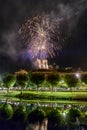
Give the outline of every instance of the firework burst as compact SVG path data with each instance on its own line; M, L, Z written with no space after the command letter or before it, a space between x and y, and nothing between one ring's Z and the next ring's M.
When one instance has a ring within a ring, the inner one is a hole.
M19 33L20 37L21 38L26 49L26 51L29 57L33 59L41 59L52 58L56 56L57 55L58 55L60 49L61 51L61 45L62 41L63 41L61 36L60 27L62 19L53 17L51 17L48 15L43 15L41 16L34 17L30 19L22 25L23 26L19 29Z

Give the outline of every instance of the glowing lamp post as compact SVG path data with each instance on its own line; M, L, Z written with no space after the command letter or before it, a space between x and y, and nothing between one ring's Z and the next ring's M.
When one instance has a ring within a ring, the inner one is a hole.
M75 75L78 80L80 87L82 85L81 80L80 76L81 77L82 76L78 73L75 74Z

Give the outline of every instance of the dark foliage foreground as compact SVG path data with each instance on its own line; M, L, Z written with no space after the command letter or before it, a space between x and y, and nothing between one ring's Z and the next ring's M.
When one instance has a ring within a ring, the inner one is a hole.
M79 120L80 115L80 111L79 110L75 108L71 108L64 112L66 112L66 118L64 115L63 117L63 113L62 109L56 108L44 108L46 107L41 108L37 106L38 107L29 106L25 106L21 104L18 106L13 106L7 103L5 103L1 105L0 110L0 130L30 130L36 130L36 126L38 126L38 130L42 130L42 126L48 130L78 130L80 126L77 122L77 117ZM35 129L34 127L31 129L30 126L35 126Z

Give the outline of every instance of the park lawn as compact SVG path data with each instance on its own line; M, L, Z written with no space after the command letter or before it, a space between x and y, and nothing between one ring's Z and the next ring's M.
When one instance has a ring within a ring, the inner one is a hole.
M54 100L59 100L57 99L62 100L85 100L86 102L87 98L87 91L71 91L73 92L69 91L65 91L53 92L46 92L38 91L40 92L35 91L31 91L27 90L28 91L23 91L22 95L20 94L21 92L17 90L18 91L14 90L16 91L12 90L14 91L11 90L8 95L7 94L5 90L4 93L0 91L0 96L7 97L8 96L9 97L15 97L24 99L28 100L32 100L41 99L39 100L43 99Z
M0 97L17 97L15 96L20 94L20 91L11 91L13 90L9 91L8 95L7 92L7 90L1 91L0 89Z
M77 91L73 92L67 91L53 92L44 92L30 91L24 91L22 95L18 96L25 99L30 99L28 100L33 99L47 99L52 100L56 99L69 100L87 100L87 92L85 91L82 92L80 91L81 92Z

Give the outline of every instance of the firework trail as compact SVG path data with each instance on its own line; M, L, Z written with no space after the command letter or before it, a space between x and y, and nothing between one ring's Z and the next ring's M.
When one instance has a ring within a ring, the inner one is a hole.
M44 15L40 16L34 17L30 19L26 22L22 26L19 30L19 35L20 37L23 42L24 47L26 48L26 52L31 59L41 59L52 58L56 56L57 55L58 55L60 49L61 51L61 43L62 43L64 39L62 39L62 36L60 30L61 21L64 21L60 18L58 18L52 17L48 15Z

